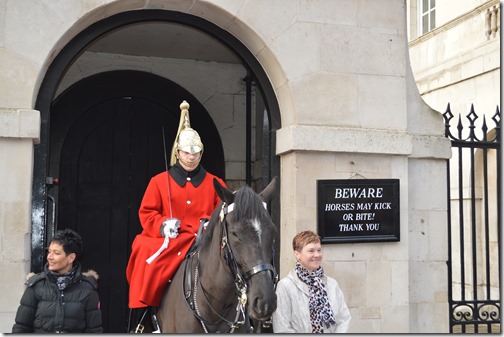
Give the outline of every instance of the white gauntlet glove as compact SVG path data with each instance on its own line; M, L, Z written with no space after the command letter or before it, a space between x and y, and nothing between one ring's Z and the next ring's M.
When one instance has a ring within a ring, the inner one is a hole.
M178 231L180 227L180 220L176 218L171 218L166 220L161 224L160 231L162 237L167 237L173 239L175 239L178 235Z
M170 218L165 220L162 224L160 228L160 233L164 239L163 243L159 249L150 257L146 261L149 265L167 248L169 243L169 239L175 239L178 235L178 231L180 227L180 220L176 218Z

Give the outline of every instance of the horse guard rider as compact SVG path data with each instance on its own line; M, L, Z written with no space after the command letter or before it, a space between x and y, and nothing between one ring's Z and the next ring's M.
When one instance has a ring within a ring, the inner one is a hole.
M145 326L143 321L146 316L151 316L154 333L160 331L154 309L159 306L164 291L197 238L200 227L204 227L220 200L213 186L213 179L216 178L222 185L226 186L223 180L206 171L200 163L203 151L203 144L197 131L191 128L189 116L189 104L184 100L180 105L181 113L178 130L172 148L169 169L165 153L166 170L152 177L145 191L138 213L143 232L136 236L132 244L132 250L126 270L126 276L129 286L129 305L130 309L127 332L142 332Z

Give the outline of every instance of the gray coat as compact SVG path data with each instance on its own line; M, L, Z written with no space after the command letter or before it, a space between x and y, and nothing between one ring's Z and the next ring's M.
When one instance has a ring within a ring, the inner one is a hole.
M276 292L277 296L277 308L272 317L274 333L312 333L309 309L309 300L310 294L308 285L299 279L294 268L285 277L279 281ZM329 328L324 327L324 333L343 333L347 332L351 318L349 310L344 300L344 296L336 280L330 277L323 276L322 281L324 284L328 295L329 301L335 316L336 324L332 324Z

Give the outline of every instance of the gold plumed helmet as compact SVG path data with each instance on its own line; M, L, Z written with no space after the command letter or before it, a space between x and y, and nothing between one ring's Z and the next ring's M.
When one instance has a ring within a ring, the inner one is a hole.
M172 149L170 161L170 165L173 166L176 162L177 157L178 159L178 151L181 150L193 154L203 151L203 145L201 141L200 137L197 131L191 128L190 124L189 113L189 104L184 100L180 105L181 113L178 130ZM198 161L195 166L200 162Z

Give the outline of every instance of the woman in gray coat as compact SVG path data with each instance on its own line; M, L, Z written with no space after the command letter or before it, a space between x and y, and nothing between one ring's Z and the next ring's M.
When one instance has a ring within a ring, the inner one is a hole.
M277 284L277 308L272 317L274 333L343 333L347 332L351 318L349 310L344 300L344 296L336 280L325 275L321 266L322 254L320 238L314 231L304 231L296 235L293 240L294 255L297 261L295 267Z

